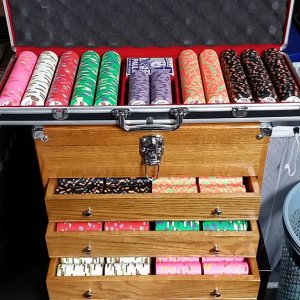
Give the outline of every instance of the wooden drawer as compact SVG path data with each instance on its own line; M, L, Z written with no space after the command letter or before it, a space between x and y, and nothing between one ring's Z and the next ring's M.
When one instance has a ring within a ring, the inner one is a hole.
M161 176L206 176L210 175L237 176L259 176L259 183L263 173L263 167L268 145L268 139L257 140L256 135L259 131L259 124L246 123L248 124L207 124L185 125L173 132L125 132L116 126L45 126L44 131L48 138L48 142L36 141L36 147L39 163L44 185L48 183L48 178L77 177L104 177L127 176L144 176L144 168L139 151L139 140L143 135L158 134L164 137L165 143L165 149L161 166Z
M50 257L79 257L85 255L85 249L89 246L92 250L90 256L148 256L152 257L173 255L178 256L203 256L212 255L211 251L216 244L220 250L220 255L229 255L249 257L256 257L259 235L258 229L256 221L250 221L250 231L233 231L229 232L201 231L174 231L170 232L164 231L134 231L112 232L99 231L97 232L59 232L55 231L56 223L49 223L46 236L48 251Z
M87 195L63 195L55 194L55 188L57 185L57 180L51 179L49 182L46 195L46 202L48 217L50 222L66 221L119 220L190 220L237 219L254 220L258 219L259 210L261 199L258 183L256 177L245 178L247 193L231 194L127 194L111 195L107 194ZM221 216L216 216L212 213L218 207L222 212ZM91 209L92 215L87 217L83 214L87 209Z
M52 300L81 300L86 298L84 295L87 290L93 292L93 299L194 299L208 300L209 299L215 299L212 293L217 287L222 295L219 299L257 299L258 290L260 281L258 269L255 259L249 259L250 271L250 275L237 275L231 276L217 275L213 276L205 275L195 275L160 276L156 275L144 276L140 276L112 277L108 276L98 277L56 277L56 268L58 263L58 259L51 259L47 279L47 284L49 295Z

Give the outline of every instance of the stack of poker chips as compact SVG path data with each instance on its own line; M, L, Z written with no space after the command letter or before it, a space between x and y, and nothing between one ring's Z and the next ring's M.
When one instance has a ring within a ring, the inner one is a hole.
M264 66L259 54L256 50L251 49L247 49L242 52L240 57L243 66L254 97L256 102L269 102L273 103L278 101L278 98L270 78L268 73Z
M151 75L147 75L144 71L140 70L135 72L129 76L128 105L149 105L151 102L151 105L165 105L172 104L172 91L170 74L168 70L160 69L152 70Z
M33 53L29 51L23 51L19 56L16 61L14 66L4 87L0 96L0 106L20 106L22 98L35 66L37 60L37 56Z
M198 190L195 177L161 177L152 181L152 193L196 193L199 191Z
M200 229L200 222L198 221L156 221L155 224L155 230L158 231L199 231Z
M128 177L130 178L106 178L105 183L104 193L109 194L113 194L132 193L150 193L151 191L151 180L145 177L132 178Z
M212 49L206 49L200 53L199 60L201 73L202 75L204 89L207 103L230 103L222 71L217 53Z
M107 276L118 276L139 275L149 275L151 274L150 263L150 258L148 257L107 257L106 259L106 263L104 269L104 274Z
M77 264L71 263L62 263L57 266L57 271L56 276L103 276L103 271L104 267L103 263L81 263Z
M54 52L50 51L43 51L40 55L37 62L32 75L29 83L22 100L21 105L24 106L44 106L48 93L56 68L58 60L57 56Z
M63 179L58 179L58 185L56 188L55 193L58 194L99 194L103 192L104 180L101 178L61 178Z
M244 184L243 183L243 178L241 177L223 177L213 176L209 176L207 177L199 177L198 179L199 183L199 187L200 193L242 193L246 192L246 188Z
M295 80L292 76L290 71L284 59L278 50L274 49L268 49L263 52L262 58L264 62L271 79L276 91L280 101L283 102L300 102L300 92Z
M253 96L243 68L239 57L237 52L233 50L229 49L222 52L220 56L220 61L229 97L232 103L249 103L254 102Z
M145 221L108 221L104 223L104 230L107 231L148 231L150 230L150 226L149 222Z
M202 225L203 227L203 231L247 231L248 229L248 222L243 220L235 220L233 221L203 221Z
M201 264L199 258L200 257L157 257L156 260L156 275L201 275L202 271Z
M70 104L72 106L93 106L94 98L99 70L100 64L100 56L96 52L92 51L87 51L83 53L81 58L77 76Z
M74 232L93 231L102 231L103 229L103 222L58 222L56 225L56 231L61 232Z
M182 96L184 104L200 104L206 102L202 80L197 55L193 50L188 49L182 51L178 57L180 73L181 84Z
M231 261L225 260L227 261L217 261L219 262L210 261L202 262L203 270L203 274L206 275L248 275L249 273L249 266L247 262L245 261Z
M61 56L57 68L47 99L45 105L48 106L68 106L69 104L71 94L76 74L79 58L78 54L72 51L65 51Z
M102 58L100 69L100 72L97 84L94 106L98 106L117 105L118 98L119 84L120 72L121 62L121 58L119 54L113 51L105 52Z

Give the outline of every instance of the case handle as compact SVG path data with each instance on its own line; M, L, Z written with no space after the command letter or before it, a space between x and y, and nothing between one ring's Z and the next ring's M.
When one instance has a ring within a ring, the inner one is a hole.
M132 112L128 109L118 109L112 110L112 114L118 119L118 123L120 127L126 131L135 131L150 130L173 131L181 127L182 126L184 117L189 113L188 108L174 108L170 109L170 115L171 115L175 117L175 124L154 124L153 122L153 118L149 117L146 120L146 124L136 125L130 125L126 123L126 119L131 113Z

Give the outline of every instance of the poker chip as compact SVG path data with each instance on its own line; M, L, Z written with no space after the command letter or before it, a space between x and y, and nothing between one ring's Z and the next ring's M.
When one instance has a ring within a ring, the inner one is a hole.
M79 187L81 186L86 187L90 187L90 186L94 187L99 186L103 186L104 184L104 179L102 178L61 178L59 179L58 180L58 186L63 187Z
M200 262L166 262L158 263L157 261L156 266L156 275L201 275L202 271Z
M162 184L164 185L157 184L153 184L152 189L152 193L198 193L198 189L196 185L188 185L182 186L170 185Z
M239 185L243 184L243 177L231 177L213 176L201 176L203 177L198 177L199 184L204 185Z
M159 178L152 181L152 184L155 185L168 185L181 186L185 186L196 185L196 178L194 177L181 177L177 176L179 177L159 177Z
M275 91L270 78L259 55L257 51L252 49L247 49L242 52L240 57L243 66L251 89L252 89L252 93L256 102L269 102L273 103L279 101Z
M202 225L203 227L203 231L247 231L248 229L248 221L238 220L236 221L203 221Z
M0 96L0 106L20 106L22 98L35 66L37 60L37 56L33 53L29 51L22 51L18 57L11 72L5 85Z
M193 50L183 50L179 55L178 59L180 72L181 86L182 96L184 104L200 104L206 102L199 65L197 55Z
M128 101L128 105L149 105L150 103L150 84L149 75L148 75L143 71L139 70L130 75L129 78Z
M79 66L75 84L74 89L70 103L71 106L92 106L94 101L95 92L97 84L97 79L99 71L100 63L100 56L94 51L89 50L89 51L84 52L81 58Z
M217 53L212 49L204 49L200 54L199 58L200 68L202 76L206 100L207 103L230 103L222 71Z
M150 229L150 225L149 222L143 221L108 221L104 223L104 230L107 231L147 231Z
M65 51L61 56L57 68L45 105L48 106L68 106L69 104L71 94L76 74L79 58L78 54L72 51Z
M200 222L198 221L156 221L155 224L155 230L158 231L199 231L200 229Z
M73 257L70 257L66 258L60 258L60 263L63 264L104 264L105 260L104 257L83 257L77 258Z
M145 177L135 177L137 178L126 177L114 178L108 177L110 178L106 178L105 181L106 187L121 187L125 186L130 187L136 187L136 186L140 187L147 186L151 186L152 182L151 180Z
M56 67L58 61L58 57L54 52L50 51L43 51L40 55L38 59L30 80L22 100L21 103L22 106L44 106L46 99L53 77Z
M300 102L300 92L296 82L292 76L290 71L284 59L279 51L271 48L264 51L262 57L274 87L281 102Z
M102 231L103 226L103 222L58 222L56 225L56 231L61 232L74 232L93 231Z
M106 263L108 264L119 263L126 264L131 263L135 263L150 264L151 260L150 257L107 257L106 259Z
M128 263L124 264L120 263L115 263L113 264L105 264L104 271L104 275L107 276L120 276L141 275L149 275L151 274L150 269L150 264L144 263Z
M202 257L201 259L202 263L211 262L244 262L245 260L245 258L243 257L234 256L230 257L214 256Z
M246 191L246 189L245 185L241 184L234 185L234 184L223 185L219 185L215 184L216 185L210 184L212 185L203 184L199 184L199 187L200 193L245 193Z
M119 86L119 82L121 62L121 58L119 54L113 51L105 52L102 58L100 69L100 72L97 84L96 91L95 101L94 105L97 106L117 105Z
M236 103L249 103L254 102L253 96L243 68L237 52L233 50L229 49L222 52L220 56L220 62L224 77L227 89L228 94L231 102Z
M249 267L247 262L204 262L203 265L203 271L204 275L248 275L249 273Z
M122 186L110 187L106 186L103 191L104 194L125 194L144 193L150 193L151 191L151 186L143 185L141 186Z
M173 263L179 262L184 263L188 262L189 263L199 263L200 259L199 257L156 257L156 263L172 262Z
M103 274L103 264L59 264L57 268L57 272L56 275L59 276L102 276Z
M170 74L168 71L164 70L154 70L151 74L150 85L151 105L162 105L171 104L173 103L172 96L171 81Z
M71 187L57 186L55 190L55 194L65 195L66 194L99 194L103 193L103 186L77 186Z

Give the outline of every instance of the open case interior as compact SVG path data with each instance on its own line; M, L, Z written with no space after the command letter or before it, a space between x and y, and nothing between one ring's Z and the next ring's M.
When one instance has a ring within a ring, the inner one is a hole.
M159 129L176 129L178 123L269 121L300 119L299 111L300 103L205 104L197 105L186 105L182 103L181 84L178 63L178 54L185 49L192 49L198 54L206 48L215 49L218 54L227 49L235 49L238 53L251 47L260 53L267 48L279 49L286 44L293 1L283 0L250 0L246 2L238 0L214 1L180 0L127 0L126 2L115 0L106 1L92 0L73 0L72 5L66 0L46 0L34 2L27 0L22 1L22 6L18 0L3 0L9 26L11 44L17 55L27 49L39 55L43 50L51 50L59 55L70 49L80 55L87 50L95 50L101 56L105 51L113 50L119 53L122 59L118 102L118 106L92 107L0 107L0 124L28 124L33 125L56 124L123 124L141 124L147 129L156 129L154 124L175 124L175 127L159 127ZM128 78L125 71L127 57L173 57L175 74L172 78L172 87L173 105L143 106L128 106ZM2 88L7 79L14 62L13 57L2 82ZM291 71L297 82L299 81L292 69Z

